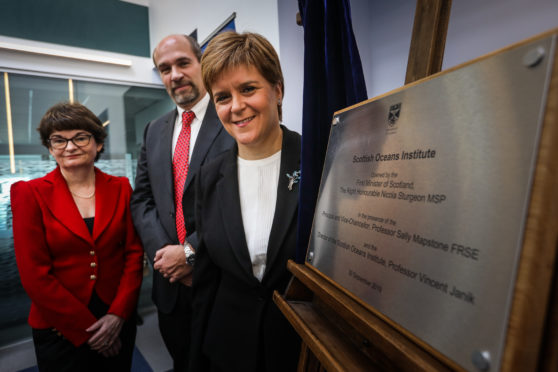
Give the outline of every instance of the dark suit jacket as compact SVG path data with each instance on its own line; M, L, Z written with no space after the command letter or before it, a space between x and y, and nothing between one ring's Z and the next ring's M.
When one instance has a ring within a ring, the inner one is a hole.
M135 186L131 201L131 205L133 220L146 252L152 264L156 251L166 245L179 243L176 231L172 163L172 136L177 113L176 109L149 123L145 128L143 144L138 160ZM188 174L185 183L183 199L184 203L193 206L184 211L184 221L194 220L194 214L193 205L195 197L195 189L193 180L201 165L210 159L232 147L234 141L223 128L217 116L213 103L210 102L200 129L189 165ZM155 270L153 276L152 299L160 311L169 314L174 308L180 283L171 283ZM194 228L190 228L187 232L187 239L195 248L197 244L197 235Z
M32 302L28 321L32 327L41 329L54 327L76 346L88 340L91 334L84 331L97 320L87 307L94 289L102 301L110 305L108 312L127 319L136 308L142 277L143 250L133 227L129 206L129 201L132 190L127 178L110 176L96 169L96 192L94 229L91 235L77 208L58 166L46 176L26 182L20 181L11 186L11 201L15 250L21 281Z
M202 168L197 179L196 219L199 241L194 272L192 335L190 359L192 371L209 371L207 358L224 371L259 371L258 364L266 363L266 371L288 372L296 370L300 344L298 337L272 300L273 290L284 291L291 277L286 268L287 260L295 257L298 198L298 184L294 184L292 190L288 189L289 180L286 174L300 169L300 135L283 127L283 143L275 213L268 246L266 268L262 283L254 277L243 225L240 205L237 166L237 147ZM257 360L264 354L266 360Z

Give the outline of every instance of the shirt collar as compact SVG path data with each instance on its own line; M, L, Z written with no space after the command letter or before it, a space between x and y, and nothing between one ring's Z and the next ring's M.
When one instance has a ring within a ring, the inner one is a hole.
M210 99L209 95L207 92L202 98L202 99L195 104L189 111L195 112L194 113L196 118L201 118L205 113L209 103ZM182 114L185 110L178 106L177 105L178 117L181 118Z

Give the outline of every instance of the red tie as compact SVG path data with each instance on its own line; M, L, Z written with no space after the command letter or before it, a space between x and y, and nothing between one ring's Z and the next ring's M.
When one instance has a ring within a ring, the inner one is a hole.
M177 234L180 244L184 243L186 235L186 230L184 224L184 218L182 204L182 200L185 182L187 176L189 164L189 154L191 130L191 124L196 115L190 111L182 113L182 128L177 141L173 158L174 192L175 209Z

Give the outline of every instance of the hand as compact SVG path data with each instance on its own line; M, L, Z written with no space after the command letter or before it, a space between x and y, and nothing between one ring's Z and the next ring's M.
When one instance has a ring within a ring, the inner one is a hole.
M192 285L193 274L191 271L191 273L185 276L178 280L181 283L186 286L191 287ZM172 278L171 279L172 281Z
M102 353L108 350L112 350L113 343L118 339L120 343L119 336L118 338L124 322L124 319L113 314L106 314L95 322L95 323L85 330L88 332L92 332L93 334L87 342L92 349Z
M186 259L185 257L183 245L167 245L156 252L154 259L154 269L159 271L165 278L168 278L171 283L178 281L192 272L193 267L186 263Z
M102 349L98 352L100 353L105 357L113 357L119 354L120 350L121 350L122 344L120 338L121 337L117 337L114 342L110 345L106 345L106 349Z

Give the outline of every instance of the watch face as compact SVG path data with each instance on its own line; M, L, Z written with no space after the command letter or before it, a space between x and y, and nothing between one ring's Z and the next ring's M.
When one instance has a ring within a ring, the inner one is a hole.
M193 266L195 261L195 255L193 252L192 254L188 256L186 260L189 265Z

